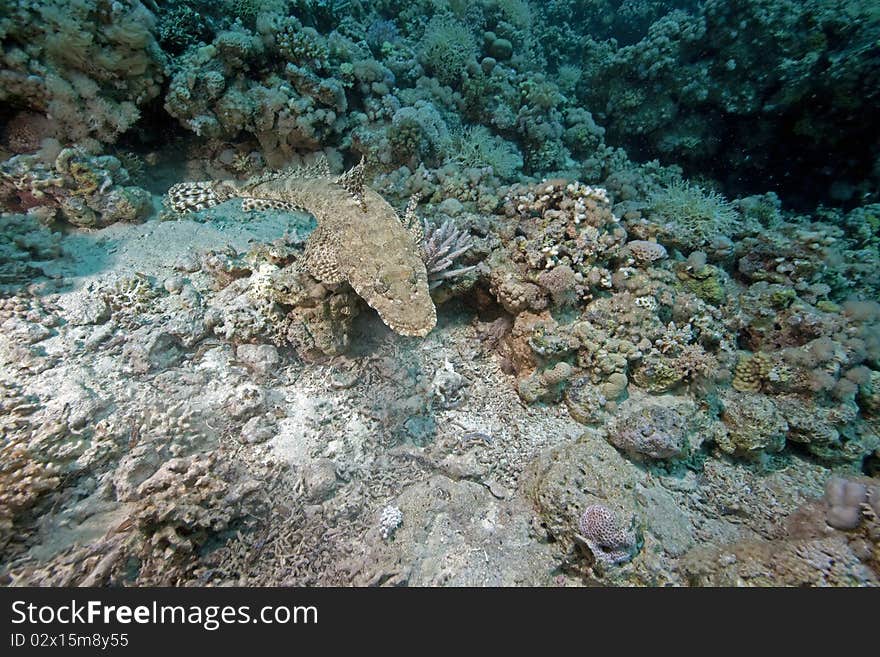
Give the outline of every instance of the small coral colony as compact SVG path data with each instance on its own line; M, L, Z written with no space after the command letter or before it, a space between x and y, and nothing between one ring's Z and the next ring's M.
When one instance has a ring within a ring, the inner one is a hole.
M412 0L0 0L0 578L5 584L174 585L877 585L880 581L880 153L874 114L880 100L880 7L869 0L673 0Z

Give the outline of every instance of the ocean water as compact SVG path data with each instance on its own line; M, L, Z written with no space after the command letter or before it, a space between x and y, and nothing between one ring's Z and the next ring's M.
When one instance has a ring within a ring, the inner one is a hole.
M0 583L45 586L874 586L880 582L880 144L875 114L880 98L880 4L871 1L449 0L218 0L4 0L0 13Z

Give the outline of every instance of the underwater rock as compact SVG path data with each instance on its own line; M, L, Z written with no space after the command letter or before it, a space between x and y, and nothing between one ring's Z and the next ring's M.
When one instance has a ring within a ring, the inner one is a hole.
M236 357L253 371L261 375L267 375L278 369L281 362L281 358L275 345L259 344L241 344L236 349Z
M771 399L762 395L729 391L722 396L723 409L721 418L727 429L726 435L719 438L717 444L726 453L747 457L756 457L762 454L778 452L784 448L789 427L787 422Z
M510 586L549 585L554 563L549 546L534 541L530 534L527 511L520 500L509 502L496 499L484 486L469 480L454 481L438 473L406 488L392 503L404 517L390 541L383 537L383 526L377 523L366 535L367 555L353 564L358 572L356 581L359 585L458 586Z
M535 504L544 529L558 547L560 558L565 568L581 573L586 564L578 550L581 514L593 505L600 505L628 522L635 514L635 502L632 492L636 480L635 475L618 456L616 461L595 450L595 445L583 438L576 443L553 449L543 453L529 465L524 475L524 492ZM600 549L591 559L602 558L604 552ZM605 449L616 455L612 447L605 445Z
M257 481L244 478L232 483L225 481L233 466L217 464L217 455L196 455L189 457L173 458L165 462L156 473L142 483L137 489L138 509L133 515L138 531L144 536L147 560L158 557L163 559L184 558L192 554L212 536L224 530L241 514L260 487ZM175 572L170 567L156 574L166 579Z
M250 444L256 444L265 442L274 437L277 433L277 425L272 419L268 418L264 415L256 415L247 420L242 427L241 432L239 437L241 441Z
M699 438L696 445L692 445L689 436L689 421L674 408L663 405L650 405L619 418L607 429L607 438L611 444L633 457L653 459L671 459L683 457L698 446Z
M565 389L564 401L571 417L581 424L590 425L601 424L605 417L604 409L611 410L614 406L613 400L608 400L597 386L593 385L588 377L578 377L573 380L570 386Z
M793 587L838 586L880 586L880 578L865 565L842 535L824 537L780 539L769 541L745 541L719 547L698 547L685 555L680 566L685 581L692 586L789 586Z
M234 388L223 406L230 418L240 421L244 421L264 411L266 400L265 392L262 388L250 383L245 383Z
M173 276L165 279L162 283L162 287L170 294L179 294L184 288L186 282L185 279L179 276Z
M128 501L136 499L138 487L158 470L162 463L162 456L150 445L138 445L121 459L112 476L112 484L116 495L116 499L122 501Z
M309 501L313 503L319 503L327 499L333 492L337 485L336 464L328 459L319 459L304 465L302 473L302 482L305 494Z
M147 326L136 330L130 335L123 349L123 357L130 371L136 374L144 374L148 372L166 369L174 365L183 357L184 351L183 346L179 338L161 329Z
M76 326L87 325L96 325L105 323L110 317L111 312L109 306L104 298L90 294L84 294L77 297L68 297L68 299L76 299L76 303L65 306L65 317L71 324Z

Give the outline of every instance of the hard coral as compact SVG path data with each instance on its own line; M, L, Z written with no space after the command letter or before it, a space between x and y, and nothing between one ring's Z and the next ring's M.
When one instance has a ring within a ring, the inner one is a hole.
M603 504L592 504L585 509L579 521L579 529L593 555L597 561L606 565L616 565L629 561L634 557L637 545L635 533L623 525L615 513Z
M422 256L427 269L429 284L432 289L440 285L446 280L463 275L473 270L475 266L452 268L454 260L468 251L473 245L473 240L467 232L457 229L449 219L438 226L430 226L425 219L423 226L423 232L424 236L421 242Z
M448 16L435 16L426 26L421 45L420 60L428 69L432 71L441 83L452 86L456 85L466 73L466 67L471 62L475 62L476 45L474 39L466 25Z
M507 250L493 258L492 268L493 286L500 293L507 289L506 296L523 296L523 288L535 281L540 282L540 272L562 266L574 273L574 285L560 294L553 279L549 293L567 304L572 293L581 300L592 298L593 290L608 289L611 285L611 274L605 267L612 258L620 254L626 235L611 207L611 202L605 189L563 179L555 179L528 186L516 186L511 189L505 201L505 214L517 222L511 236L503 235Z
M838 477L831 477L826 484L825 501L829 504L826 513L826 521L829 526L842 530L853 530L861 524L863 511L867 509L869 502L874 515L880 518L880 488L876 485L868 486L862 482L845 479Z
M626 243L626 249L639 264L649 264L667 257L667 252L663 245L658 243L644 240L634 240Z
M714 238L720 236L729 236L733 229L738 216L732 205L721 195L687 182L678 181L653 194L650 200L652 209L660 216L664 226L665 237L675 244L680 245L690 251L706 245Z
M112 156L93 156L79 148L64 148L54 154L54 161L48 164L41 153L18 155L0 164L0 198L15 209L34 214L47 221L58 215L77 226L100 227L119 221L138 221L144 219L151 209L150 195L145 189L126 184L129 180L128 175L118 159Z

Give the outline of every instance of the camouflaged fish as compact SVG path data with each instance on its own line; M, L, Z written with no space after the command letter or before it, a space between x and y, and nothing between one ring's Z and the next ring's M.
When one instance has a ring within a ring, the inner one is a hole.
M404 336L426 336L436 324L436 311L430 295L426 267L420 255L421 225L415 217L415 202L411 201L403 218L377 193L364 185L364 159L358 165L338 177L331 176L325 161L313 166L267 173L241 183L232 180L183 183L175 185L168 192L167 203L172 210L181 213L203 209L240 197L243 210L261 210L304 211L314 215L318 225L306 241L304 269L323 283L333 284L347 282L379 315L392 330Z

